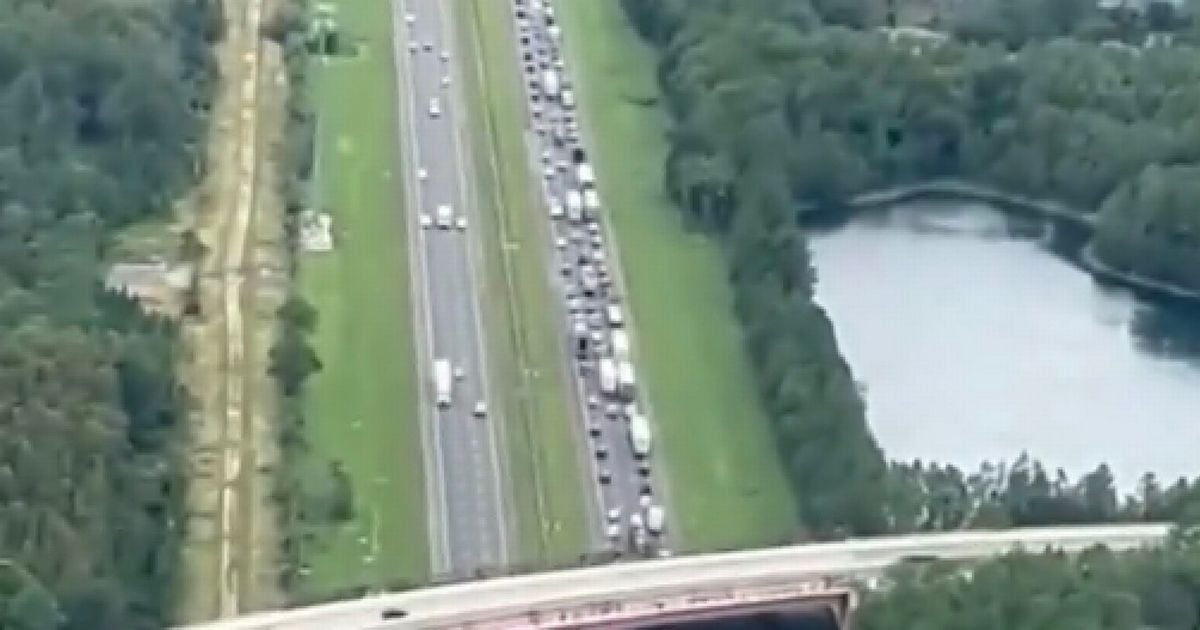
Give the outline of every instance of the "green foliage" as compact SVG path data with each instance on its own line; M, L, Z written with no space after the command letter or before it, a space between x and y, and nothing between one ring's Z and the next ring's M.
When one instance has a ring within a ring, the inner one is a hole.
M974 38L1020 48L1016 52L949 39L889 37L874 31L822 25L822 21L861 27L866 19L856 2L698 1L621 0L634 28L660 50L658 77L673 121L663 187L692 223L725 242L736 312L744 327L746 345L804 523L818 536L910 529L1063 522L1087 522L1142 517L1148 507L1119 506L1102 467L1076 485L1046 482L1039 466L1022 460L999 478L1003 497L971 497L961 472L887 465L870 433L855 383L837 348L827 316L811 297L814 274L795 214L798 202L836 210L853 194L945 176L976 181L1030 197L1054 199L1097 219L1096 253L1119 268L1185 286L1200 287L1200 211L1195 207L1200 153L1200 51L1184 46L1136 50L1054 37L1075 33L1100 15L1094 4L1062 0L993 0L962 9L955 19L973 19L971 11L992 11L983 22L997 31Z
M216 72L209 45L220 36L220 4L210 0L176 0L138 5L100 0L83 4L0 0L0 291L0 559L0 627L29 629L132 630L163 627L175 582L183 484L177 437L185 398L173 372L177 349L173 324L147 315L128 297L104 292L98 284L101 255L113 227L163 213L201 166L200 144Z
M1117 553L1098 547L1075 557L1056 553L1031 554L1015 553L962 570L946 565L900 568L889 577L890 587L869 593L856 615L856 626L868 630L895 630L945 628L1017 628L1137 630L1143 628L1186 630L1197 627L1200 598L1200 550L1193 544L1179 539L1165 548Z

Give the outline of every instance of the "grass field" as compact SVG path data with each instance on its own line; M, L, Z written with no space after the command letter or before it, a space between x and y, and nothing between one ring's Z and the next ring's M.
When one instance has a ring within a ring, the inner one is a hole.
M564 343L553 315L547 254L549 240L544 211L531 176L523 137L524 119L521 86L517 72L508 1L466 0L455 5L464 57L468 99L485 107L472 109L471 129L478 197L488 235L485 245L489 262L487 279L489 348L492 364L517 368L497 371L504 397L509 472L523 561L537 566L573 560L586 550L587 527L581 457L570 414Z
M684 549L699 550L767 544L788 538L796 529L794 502L783 477L767 421L759 405L750 369L741 345L741 331L733 315L726 266L718 246L706 236L686 232L661 187L666 150L664 113L652 103L660 96L654 78L654 53L638 39L624 18L616 0L558 2L570 60L580 86L586 136L599 141L595 158L600 188L615 233L634 322L640 370L645 380L665 455L671 503Z
M314 99L319 115L319 190L322 204L333 214L336 249L331 253L304 255L301 264L301 290L320 312L315 347L325 368L311 380L306 403L314 466L331 459L341 461L354 479L356 518L336 532L322 536L306 556L312 570L304 590L319 593L354 585L427 579L429 558L419 427L406 239L400 178L403 173L395 143L394 74L391 54L389 4L383 1L334 0L343 31L362 42L359 57L313 66Z

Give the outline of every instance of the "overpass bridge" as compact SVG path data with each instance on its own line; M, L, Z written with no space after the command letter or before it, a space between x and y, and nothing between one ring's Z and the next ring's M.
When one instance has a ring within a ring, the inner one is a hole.
M730 611L798 609L826 611L841 626L855 605L853 583L878 578L887 567L907 560L966 560L991 556L1021 548L1037 552L1050 548L1074 553L1099 544L1119 551L1162 543L1170 531L1169 524L1121 524L1115 525L1046 527L993 531L950 532L874 538L630 562L445 585L281 611L263 612L192 626L184 630L389 630L470 628L480 630L558 630L588 628L637 628L649 625L729 615Z

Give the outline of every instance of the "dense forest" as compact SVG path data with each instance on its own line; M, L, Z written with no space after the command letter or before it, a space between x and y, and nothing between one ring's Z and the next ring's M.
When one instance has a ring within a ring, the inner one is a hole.
M1117 553L1097 548L1075 557L1054 553L1036 554L1016 553L979 565L967 573L950 564L899 567L890 578L890 588L869 593L856 613L856 627L866 630L888 630L954 628L990 629L1037 628L1060 630L1137 630L1151 628L1166 630L1193 630L1200 622L1200 550L1194 532L1178 534L1165 548Z
M620 0L633 27L659 52L658 79L672 121L664 186L690 223L724 242L737 316L803 524L817 537L952 527L1158 518L1183 512L1196 491L1185 481L1164 489L1149 475L1134 497L1120 497L1105 466L1075 482L1024 458L1009 466L991 465L974 474L928 464L889 464L870 433L856 384L836 345L828 317L812 300L815 277L796 210L801 203L838 210L855 193L947 177L971 181L1070 207L1096 225L1095 251L1105 263L1173 283L1200 287L1200 210L1191 204L1200 147L1200 51L1186 43L1196 35L1187 16L1153 2L1146 12L1102 12L1095 3L1066 0L980 0L950 16L934 16L943 33L889 34L871 25L888 23L867 0Z
M0 0L0 428L0 629L132 630L161 627L171 600L182 522L183 462L178 441L186 399L173 374L178 348L173 323L146 315L130 298L105 292L100 284L101 260L115 228L168 211L173 199L194 179L201 156L197 150L216 73L210 46L220 35L220 8L216 0L168 0L157 2Z

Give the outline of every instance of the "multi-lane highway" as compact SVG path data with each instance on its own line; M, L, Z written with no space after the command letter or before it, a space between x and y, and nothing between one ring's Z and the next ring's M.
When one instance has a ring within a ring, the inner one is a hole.
M541 183L552 239L549 259L554 261L551 282L562 297L562 334L567 336L574 394L579 408L577 419L592 482L594 546L622 551L666 551L667 531L651 532L647 524L648 509L663 509L662 473L651 465L656 442L651 432L649 452L635 452L632 425L644 419L649 430L647 398L635 371L628 309L621 297L621 279L611 236L603 218L604 210L588 152L582 140L574 90L565 62L561 29L557 24L552 5L542 0L512 0L512 23L518 48L512 62L518 64L527 104L527 139L531 168ZM626 366L630 382L605 385L602 373L605 362L611 367Z
M199 626L193 630L319 630L329 629L368 630L431 628L533 628L535 617L548 623L564 618L604 628L605 615L622 614L635 606L650 611L663 611L667 601L683 606L696 606L711 593L745 591L750 587L789 586L818 593L825 585L845 579L869 581L896 563L926 557L959 560L988 557L1019 547L1034 551L1052 548L1074 553L1099 544L1118 551L1160 544L1170 532L1170 524L1153 523L1031 528L996 531L949 532L875 538L624 563L443 586L310 607L306 609L265 613Z
M438 0L392 0L395 28L398 103L401 108L400 143L405 159L414 291L422 394L421 417L426 464L433 574L465 577L507 563L508 543L502 464L499 453L496 408L490 404L479 299L479 273L482 249L476 232L478 213L468 189L468 165L463 148L464 108L458 85L449 5ZM436 404L434 362L447 360L454 370L448 406ZM438 210L448 206L449 224L442 226Z

